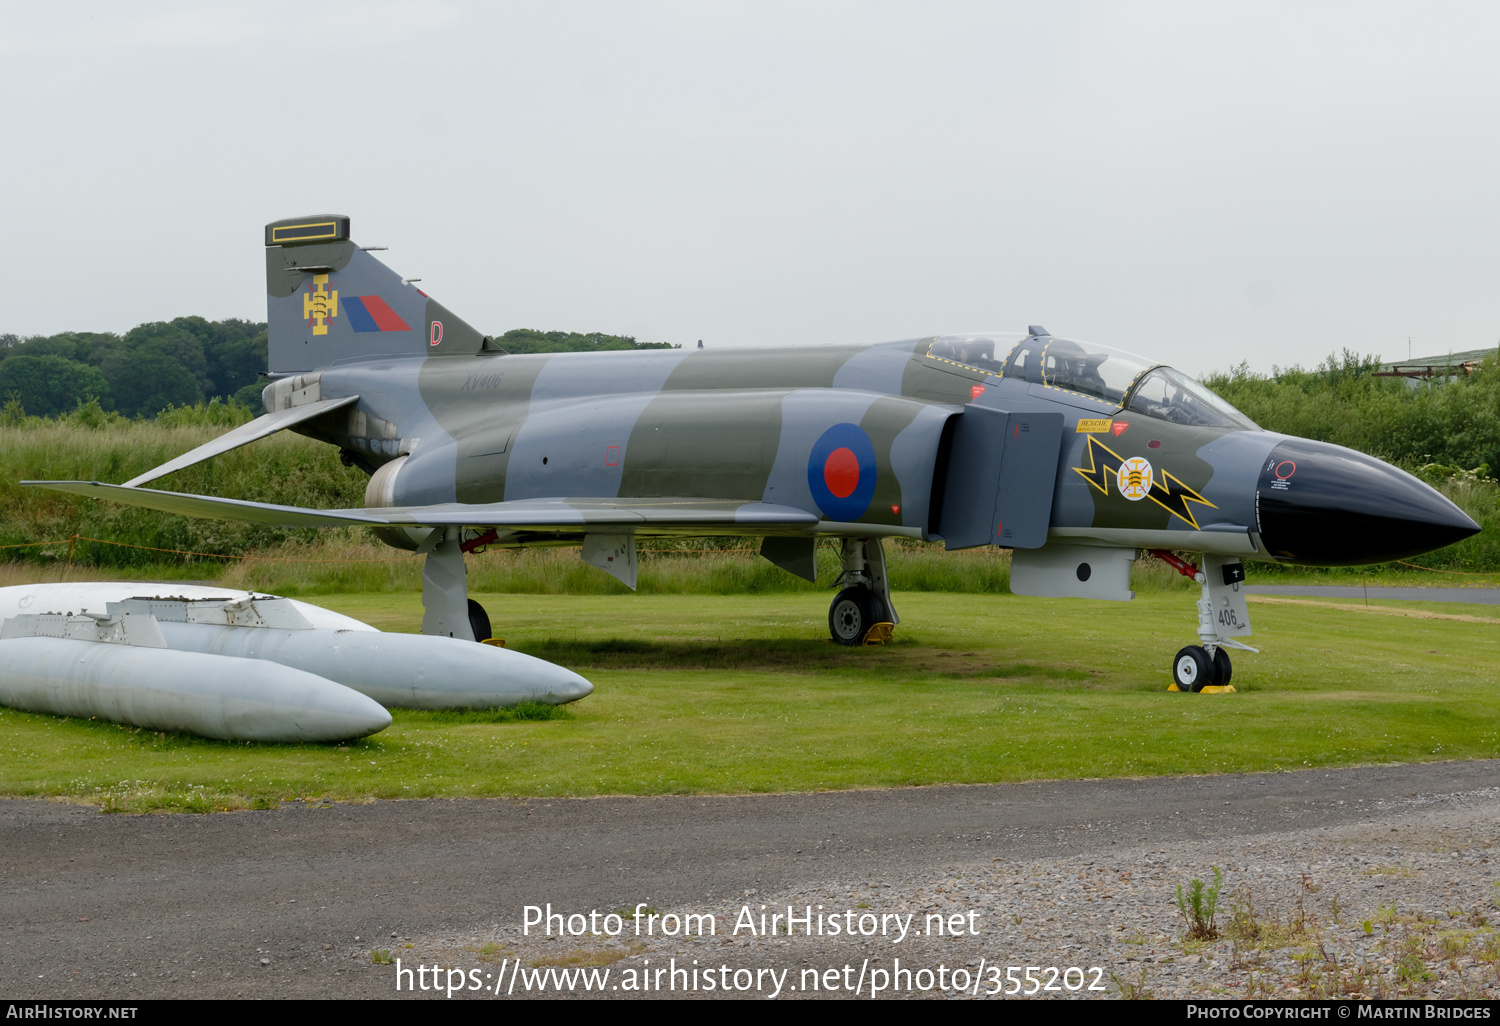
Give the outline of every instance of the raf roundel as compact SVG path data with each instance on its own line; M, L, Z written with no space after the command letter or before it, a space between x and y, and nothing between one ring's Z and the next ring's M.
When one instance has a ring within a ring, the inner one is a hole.
M839 423L825 431L813 445L808 464L808 481L813 499L829 521L850 522L858 520L867 510L873 497L877 476L875 450L869 436L857 424Z

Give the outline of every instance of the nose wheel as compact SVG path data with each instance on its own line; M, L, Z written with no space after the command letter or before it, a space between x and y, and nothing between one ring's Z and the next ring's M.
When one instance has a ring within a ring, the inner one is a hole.
M1186 646L1178 652L1173 663L1173 678L1178 690L1185 692L1200 692L1204 687L1213 686L1221 687L1229 684L1232 678L1232 666L1227 650L1217 646L1211 655L1204 646Z
M1213 655L1213 661L1215 677L1214 683L1219 686L1226 686L1230 684L1232 677L1232 666L1227 650L1221 647L1216 649Z
M1203 687L1212 683L1213 671L1213 664L1205 649L1200 646L1187 646L1180 650L1173 661L1173 678L1178 690L1185 692L1200 692Z
M1152 549L1151 554L1161 559L1202 586L1202 596L1198 602L1198 635L1201 643L1184 647L1175 656L1172 665L1173 690L1198 693L1207 688L1234 690L1230 685L1233 670L1228 648L1252 652L1259 651L1234 638L1250 634L1248 613L1241 587L1244 577L1243 563L1205 553L1201 570L1170 552Z

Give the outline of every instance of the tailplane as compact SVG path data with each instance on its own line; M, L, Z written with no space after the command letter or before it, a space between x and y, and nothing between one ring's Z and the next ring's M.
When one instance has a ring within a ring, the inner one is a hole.
M318 215L280 220L266 226L269 371L276 376L313 371L345 360L382 356L471 354L484 347L484 336L350 239L350 219L341 215Z

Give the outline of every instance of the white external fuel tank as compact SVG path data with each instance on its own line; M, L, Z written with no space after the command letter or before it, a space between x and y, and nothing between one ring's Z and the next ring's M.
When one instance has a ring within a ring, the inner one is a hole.
M352 688L386 706L427 709L462 709L512 706L526 700L558 705L588 696L594 688L585 678L556 664L502 648L444 637L313 627L289 600L266 596L237 601L134 598L106 604L109 617L149 616L155 619L169 649L267 661L310 672Z
M260 660L314 673L366 695L385 706L424 709L462 709L512 706L526 700L557 705L574 701L593 693L590 681L561 666L514 651L452 638L381 632L371 633L310 628L301 630L260 627L239 627L174 621L158 614L159 626L170 649Z
M38 712L88 716L227 739L291 741L338 740L374 733L392 722L386 708L467 709L511 706L528 700L557 705L588 696L594 688L588 680L556 664L502 648L439 636L387 633L319 606L273 596L204 586L116 582L22 585L0 589L0 704Z
M100 719L227 740L273 742L313 742L345 740L370 735L391 725L391 714L371 698L315 674L250 659L232 659L169 649L150 617L131 617L111 622L88 617L22 616L8 619L0 636L0 704L32 712Z

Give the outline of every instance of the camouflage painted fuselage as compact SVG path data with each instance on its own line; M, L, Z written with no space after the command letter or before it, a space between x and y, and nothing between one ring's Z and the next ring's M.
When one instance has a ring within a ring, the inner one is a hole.
M934 487L947 425L970 402L1007 410L1061 412L1065 420L1051 521L1053 528L1121 542L1126 531L1140 544L1166 544L1157 532L1192 532L1170 547L1250 553L1254 482L1261 463L1282 436L1186 426L1121 414L1117 405L1060 389L1002 377L930 355L931 339L859 347L831 346L754 350L687 350L538 355L490 353L354 361L322 370L322 396L360 395L359 404L312 422L302 430L357 455L375 472L366 505L484 504L517 499L686 497L792 506L818 514L824 532L936 536ZM839 424L855 425L870 441L875 461L859 507L812 493L829 454L814 451L819 438ZM1105 460L1145 456L1202 500L1169 505L1127 499L1107 476L1088 478L1091 448ZM1079 432L1078 423L1111 420L1107 433Z
M278 242L268 227L267 272L273 385L267 390L268 409L347 398L351 402L292 427L336 446L372 474L366 508L475 507L554 499L580 510L579 531L549 522L541 533L499 518L501 544L569 540L614 517L633 533L901 535L952 540L956 502L995 505L994 532L983 538L968 530L961 544L998 543L1031 548L1049 541L1187 550L1305 562L1352 563L1423 551L1473 532L1473 523L1424 484L1368 456L1260 430L1185 377L1138 357L1051 337L1038 328L1025 335L944 336L871 345L511 355L495 349L490 340L350 241ZM1040 522L1019 541L1002 524L1001 506L1009 523ZM1018 448L1032 429L1033 452L1022 462ZM968 487L975 474L1000 475L996 481ZM632 520L616 506L641 506Z

